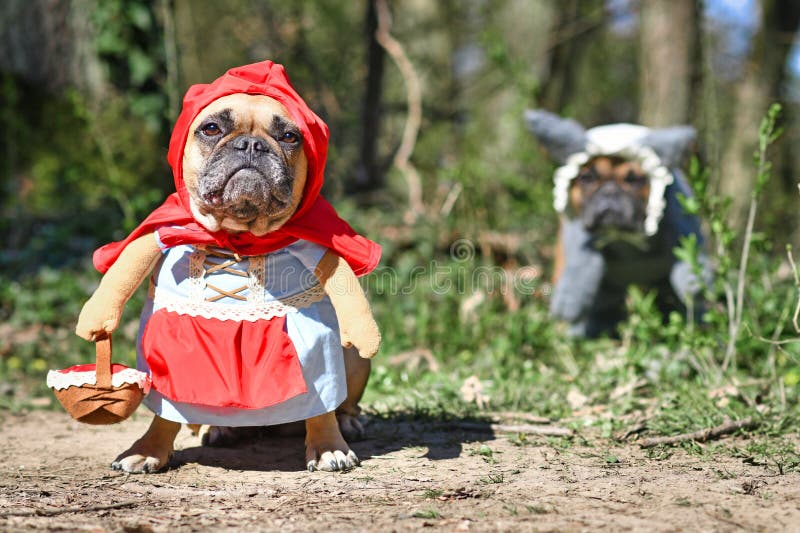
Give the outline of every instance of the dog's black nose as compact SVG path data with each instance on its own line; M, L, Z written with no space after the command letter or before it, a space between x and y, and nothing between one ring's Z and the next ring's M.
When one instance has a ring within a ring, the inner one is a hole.
M242 135L235 138L231 141L233 148L240 151L244 151L249 153L264 152L269 151L269 145L265 139L261 137L255 136Z

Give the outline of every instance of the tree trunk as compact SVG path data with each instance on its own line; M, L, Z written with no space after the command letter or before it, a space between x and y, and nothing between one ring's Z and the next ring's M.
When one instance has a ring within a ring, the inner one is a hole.
M559 113L575 98L574 91L577 60L592 42L594 35L603 26L597 22L602 20L602 3L595 0L565 0L556 12L549 38L549 58L547 70L543 75L539 101L542 108Z
M0 117L6 126L0 137L3 152L0 158L0 210L6 203L6 198L13 199L8 203L14 214L8 218L22 221L22 203L18 201L25 189L30 187L30 178L18 166L21 157L30 147L21 145L15 128L31 128L31 124L21 124L23 112L15 106L29 107L36 102L36 98L46 98L67 88L76 88L86 95L88 101L101 101L109 87L104 68L95 50L95 33L88 15L95 7L94 0L74 0L70 2L43 0L2 0L0 5ZM4 246L17 247L29 236L27 223L11 225L9 234L2 236ZM26 85L36 88L37 97L23 93ZM15 78L25 83L17 85Z
M689 122L698 65L696 60L699 37L700 3L693 0L649 0L641 3L640 12L640 108L639 119L642 124L653 127L662 127Z
M70 2L56 2L45 0L5 0L0 3L0 71L14 73L30 83L34 83L46 90L57 91L67 87L78 87L92 99L101 97L108 87L103 68L95 50L94 41L95 35L88 15L94 7L94 0L74 0Z
M729 139L722 159L719 189L722 194L732 198L730 220L734 227L741 227L744 223L747 208L753 188L756 173L753 162L753 153L756 148L760 121L772 101L781 99L783 86L787 71L786 64L800 20L800 3L795 0L763 0L761 26L753 41L745 70L744 78L738 87Z
M367 73L361 117L360 159L353 186L359 191L379 189L383 184L383 170L378 162L377 143L380 134L383 78L385 59L385 51L375 38L375 33L378 27L375 4L373 0L366 0L367 6L364 25L367 51Z

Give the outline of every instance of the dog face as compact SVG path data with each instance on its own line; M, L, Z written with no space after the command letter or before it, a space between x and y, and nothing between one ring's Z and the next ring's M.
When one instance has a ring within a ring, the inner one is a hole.
M628 123L607 124L587 129L573 119L565 119L543 110L527 110L524 115L527 126L553 159L561 165L554 174L554 208L562 214L569 204L571 195L574 212L581 214L587 228L616 228L611 233L634 231L648 237L655 235L665 214L667 188L675 181L674 169L681 167L696 138L696 131L691 126L678 126L656 129ZM636 187L642 168L648 168L647 186ZM594 173L585 173L592 162L600 165L603 158L611 160L601 164L609 169L596 168ZM625 161L638 162L629 169L619 165ZM641 201L647 192L650 196L645 202ZM576 178L582 174L583 178L575 182ZM643 213L645 222L639 223ZM633 176L629 176L628 170L633 170Z
M270 97L237 93L217 99L201 111L191 125L183 155L183 177L190 199L192 215L210 231L224 230L232 233L249 231L259 237L282 226L296 210L301 200L306 179L307 161L303 149L303 139L300 130L282 105Z
M638 163L619 158L602 156L591 159L581 169L579 174L573 181L570 188L570 202L574 211L580 218L587 231L600 233L609 230L639 232L643 230L650 189L648 177L642 170Z

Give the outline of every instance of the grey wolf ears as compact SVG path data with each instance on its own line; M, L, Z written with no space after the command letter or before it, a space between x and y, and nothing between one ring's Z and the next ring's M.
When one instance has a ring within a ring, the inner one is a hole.
M586 143L586 129L575 120L563 118L555 114L542 110L525 110L524 117L528 129L537 139L553 159L562 165L570 155L584 150Z
M542 110L525 110L524 117L527 127L556 162L563 164L570 155L585 150L587 140L586 129L579 123L572 119L563 118L555 114ZM640 141L642 145L650 147L658 154L665 166L672 167L681 165L688 151L694 149L697 136L696 130L689 126L676 126L667 128L652 129L645 138Z
M666 128L654 129L643 139L642 145L651 147L658 155L664 165L669 168L682 166L688 153L696 150L697 131L692 126L675 126Z

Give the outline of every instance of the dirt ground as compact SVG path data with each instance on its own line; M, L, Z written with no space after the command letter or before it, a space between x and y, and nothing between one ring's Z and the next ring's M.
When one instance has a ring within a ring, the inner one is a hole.
M94 427L73 422L62 412L37 411L22 415L4 414L0 427L0 530L177 531L408 531L421 529L455 531L800 531L800 473L781 475L771 469L724 456L709 462L678 450L666 459L651 459L635 445L574 446L560 451L539 438L520 443L518 437L462 430L435 422L372 421L368 427L369 439L351 444L363 462L361 467L346 473L305 472L301 438L256 436L232 448L204 448L188 430L182 430L169 470L157 474L129 475L109 470L110 462L146 429L150 417L143 411L118 426Z

